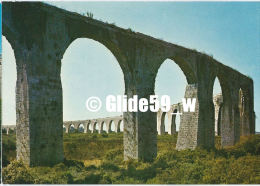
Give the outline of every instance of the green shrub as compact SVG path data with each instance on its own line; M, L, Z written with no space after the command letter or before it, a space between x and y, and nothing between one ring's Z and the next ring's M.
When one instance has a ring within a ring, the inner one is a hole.
M88 184L98 184L99 182L102 178L103 177L99 174L91 173L86 176L84 181L86 181L83 183Z
M108 134L104 132L101 134L102 137L107 138L108 136Z
M107 170L118 171L119 169L120 168L116 165L112 163L108 162L103 162L100 167L102 169Z
M104 160L108 161L123 160L123 151L120 149L115 149L108 151L105 155Z
M28 167L25 165L20 161L13 161L5 168L3 168L3 174L2 172L3 179L3 183L8 184L12 183L13 184L29 184L34 183L34 179Z
M3 177L4 183L11 183L66 184L70 183L79 184L93 183L114 184L143 184L147 183L156 184L184 184L196 183L203 184L254 183L260 183L260 158L259 154L260 150L260 135L254 135L247 137L241 137L241 142L232 147L223 148L217 146L221 139L217 136L216 148L211 150L206 150L200 149L179 151L175 150L177 135L166 135L158 136L158 154L156 159L152 162L144 162L133 160L123 161L123 135L117 133L109 134L107 138L99 134L73 133L75 134L64 134L64 151L65 157L64 162L51 167L35 167L29 168L20 162L10 160L15 157L15 135L3 135L3 165L8 165L3 170Z

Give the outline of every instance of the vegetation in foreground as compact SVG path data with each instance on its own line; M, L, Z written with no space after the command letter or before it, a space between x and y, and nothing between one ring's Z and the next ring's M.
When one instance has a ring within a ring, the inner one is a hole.
M21 162L15 160L15 135L3 135L3 183L51 183L68 184L72 183L77 184L86 183L119 184L150 183L157 184L206 183L222 184L233 183L260 183L260 135L254 135L246 138L242 138L240 143L233 147L223 149L219 147L220 138L216 138L216 149L210 151L199 149L193 150L176 151L175 147L177 136L163 135L165 136L158 136L158 155L154 162L150 163L145 163L134 161L123 161L123 134L92 134L74 133L64 135L64 147L65 159L63 163L58 164L53 167L38 167L30 168L26 166Z

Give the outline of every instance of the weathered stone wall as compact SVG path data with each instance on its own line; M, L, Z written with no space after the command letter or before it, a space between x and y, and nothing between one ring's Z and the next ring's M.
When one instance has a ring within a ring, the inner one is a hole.
M198 101L196 101L195 112L182 112L180 126L177 140L176 149L180 150L185 149L193 149L197 147L198 139L198 133L199 109L199 105ZM188 85L186 86L185 95L184 97L187 98L196 98L197 100L197 87L194 83L194 85Z
M63 149L62 142L63 134L62 129L63 123L62 118L62 89L60 76L61 60L66 49L76 38L89 38L101 43L109 49L115 56L124 74L125 93L129 98L136 94L139 98L147 98L154 93L155 79L161 64L167 59L172 59L181 69L185 75L189 86L184 96L196 96L198 109L194 114L187 113L183 115L186 124L181 127L177 145L178 149L193 148L197 146L208 148L214 147L214 106L212 97L214 78L219 78L223 93L223 106L222 112L226 117L222 118L221 132L223 145L234 145L239 139L240 133L250 134L254 133L255 127L253 91L253 81L246 76L224 65L207 55L136 32L124 29L51 6L37 2L3 2L3 34L12 46L15 54L17 69L16 102L17 106L17 158L32 166L41 165L51 165L63 161ZM157 135L156 112L127 112L123 114L124 120L124 157L149 161L153 160L157 154ZM247 96L242 119L240 119L239 104L238 105L240 87ZM243 128L242 133L240 130L240 124Z

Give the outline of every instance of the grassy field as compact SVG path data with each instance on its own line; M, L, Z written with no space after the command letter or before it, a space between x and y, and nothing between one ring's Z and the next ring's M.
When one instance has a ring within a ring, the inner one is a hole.
M134 161L123 161L123 133L101 134L94 134L75 133L64 135L64 152L65 158L64 162L52 167L38 167L30 168L26 166L21 162L15 161L15 134L7 135L3 134L3 183L73 183L75 184L88 183L118 184L122 183L126 184L137 183L170 184L179 183L216 183L260 183L260 135L254 135L246 138L242 138L240 143L233 147L222 149L220 146L220 138L216 137L216 148L209 151L200 149L179 151L175 150L177 135L168 135L158 136L158 155L154 162L150 163L145 163Z

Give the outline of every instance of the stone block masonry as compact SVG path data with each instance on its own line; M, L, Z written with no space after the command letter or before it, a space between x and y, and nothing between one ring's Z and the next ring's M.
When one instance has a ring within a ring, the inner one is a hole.
M208 148L214 148L214 111L212 96L214 79L218 76L223 92L223 106L221 111L225 116L221 122L222 127L221 132L224 136L222 145L234 145L239 139L241 133L246 135L255 133L253 89L253 80L237 71L222 64L208 55L154 38L146 35L128 30L71 12L38 2L2 2L2 16L3 34L12 46L15 54L17 70L16 98L17 130L17 158L32 166L50 166L63 161L63 116L62 89L60 76L61 66L61 60L66 50L72 42L78 38L89 38L101 43L111 51L117 60L124 74L125 94L129 97L136 95L140 98L147 98L154 93L155 79L161 64L167 59L171 59L178 64L185 75L188 83L185 96L190 94L198 98L196 114L184 114L182 119L185 124L181 128L177 145L178 149L194 148L198 146ZM157 136L156 113L148 112L127 112L123 114L124 126L124 159L137 159L145 161L151 161L157 156ZM239 94L240 88L244 94L243 115L239 109Z

